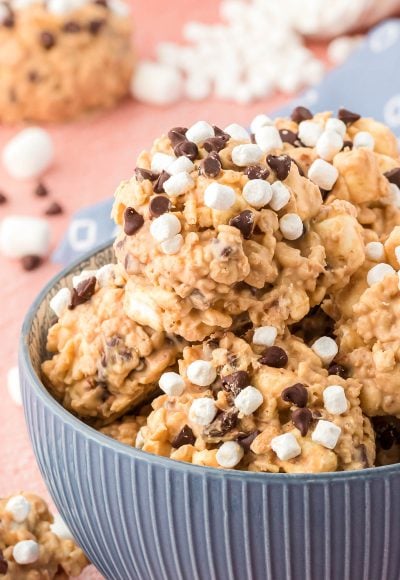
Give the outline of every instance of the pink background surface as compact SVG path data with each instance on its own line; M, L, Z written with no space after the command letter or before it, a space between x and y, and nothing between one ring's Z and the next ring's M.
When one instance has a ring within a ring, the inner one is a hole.
M279 96L247 106L209 100L198 103L183 102L172 107L157 109L130 101L124 103L116 110L66 125L49 127L56 149L56 162L44 179L51 192L51 198L59 201L65 209L64 215L49 218L52 231L52 248L61 239L71 213L78 208L111 196L119 182L132 175L136 157L142 148L149 146L155 137L175 125L187 125L199 119L206 119L223 127L233 121L247 125L258 112L266 112L284 101ZM37 468L26 430L22 410L11 401L6 390L6 372L17 363L17 347L20 328L24 314L42 286L60 269L49 262L32 272L23 272L18 262L8 261L0 257L0 334L1 344L0 367L0 497L23 490L36 492L50 499ZM160 0L137 0L131 4L135 23L135 41L140 58L153 56L154 46L160 40L179 40L182 24L190 18L212 23L218 16L218 2L214 0L172 0L160 16ZM0 219L11 213L41 216L50 202L49 198L38 198L33 195L34 183L13 181L0 166L0 189L9 197L9 203L0 206ZM16 129L0 128L0 149L14 133ZM85 571L81 578L102 578L91 568Z

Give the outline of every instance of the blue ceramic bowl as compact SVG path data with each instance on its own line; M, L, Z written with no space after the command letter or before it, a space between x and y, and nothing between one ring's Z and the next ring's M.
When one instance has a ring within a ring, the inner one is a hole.
M90 559L108 580L398 580L400 576L400 465L353 472L309 475L264 474L199 467L156 456L131 448L101 434L72 416L50 396L39 378L40 362L45 354L45 337L51 321L48 301L75 271L99 266L112 260L111 247L103 247L60 274L43 290L29 311L23 327L20 354L20 369L26 420L39 467L57 507Z

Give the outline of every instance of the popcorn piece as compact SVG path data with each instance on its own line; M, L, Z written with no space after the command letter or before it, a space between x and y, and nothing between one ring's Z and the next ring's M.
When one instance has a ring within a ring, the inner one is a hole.
M269 203L272 197L273 193L271 186L266 180L260 179L254 179L248 181L245 185L243 189L243 196L247 203L253 207L259 209L263 207Z
M337 168L323 159L316 159L311 165L308 172L308 178L312 181L322 189L329 191L332 189L337 179L339 174Z
M195 167L193 163L188 157L184 156L180 156L167 167L169 175L173 176L182 172L190 173ZM164 188L165 190L165 183Z
M366 246L365 248L366 252L366 257L370 260L378 262L382 261L385 257L385 252L383 244L380 242L369 242Z
M140 61L137 65L133 75L130 88L132 96L140 101L154 105L167 105L178 101L183 96L183 79L181 74L176 68L165 64L148 61Z
M326 123L325 126L325 130L328 131L334 131L338 133L342 138L343 139L347 130L346 126L344 122L336 118L329 118Z
M9 258L20 258L29 255L42 256L46 256L49 250L50 236L50 230L48 222L44 219L32 217L15 215L4 218L0 224L0 253Z
M50 526L51 531L61 539L75 541L73 536L71 532L66 524L60 514L56 513L54 516L54 522Z
M285 239L291 240L295 240L302 236L304 230L302 221L300 217L296 214L292 213L288 213L282 217L279 221L280 230Z
M264 326L255 329L253 337L253 344L264 346L273 346L275 342L277 335L277 329L272 326Z
M282 149L283 145L278 129L272 125L265 125L256 130L255 139L257 144L265 154L275 149Z
M375 141L373 136L368 132L364 131L359 131L355 136L353 140L353 146L356 148L365 148L371 150L373 150L375 145Z
M186 172L180 172L173 175L163 183L164 191L169 195L174 196L178 196L183 194L187 192L194 184L194 182L190 175Z
M176 157L160 152L155 152L151 160L151 171L155 173L161 173L162 171L166 171L169 167L171 165L176 161Z
M164 253L169 255L173 255L179 252L184 242L182 234L178 234L172 237L173 238L168 239L160 244L161 249Z
M336 445L341 434L341 428L329 421L319 420L315 429L312 434L312 440L316 442L329 449L334 449Z
M175 372L166 372L161 375L159 382L159 386L167 395L172 396L178 396L182 394L185 388L185 382L179 374Z
M191 405L189 412L189 420L197 424L205 426L210 424L216 416L218 410L215 404L214 400L208 397L201 398L195 399Z
M67 309L69 304L71 303L71 291L67 288L61 288L54 297L50 300L49 305L58 318L62 316Z
M274 437L271 441L271 447L281 461L286 461L294 458L301 454L301 448L295 436L291 433L287 433Z
M331 161L336 154L340 152L343 146L343 140L340 134L334 130L325 130L318 139L316 146L316 151L319 156L323 159L327 161Z
M54 148L52 140L48 132L38 127L31 127L24 129L20 132L7 143L3 150L2 157L3 164L10 175L16 179L21 180L37 178L47 170L53 162L54 156Z
M338 347L335 341L331 338L327 336L322 336L314 342L311 348L317 356L319 356L324 364L329 364L334 359L338 352Z
M216 371L214 367L210 362L202 360L196 360L190 364L187 368L187 376L190 382L196 385L204 387L212 384L215 380L217 375Z
M345 392L343 387L338 385L331 385L326 388L323 393L323 397L325 409L330 413L336 415L340 415L348 410L348 403L346 397Z
M235 165L242 167L258 163L263 156L263 152L259 146L255 144L245 144L236 146L232 150L232 160Z
M239 141L248 141L250 140L250 136L247 130L239 124L234 123L229 125L223 130L233 139Z
M234 204L236 199L236 195L234 190L229 186L224 185L214 182L208 185L204 193L204 202L206 206L212 209L221 211L225 211L231 208Z
M269 205L275 211L280 211L284 207L285 207L290 200L291 195L289 189L280 181L276 181L271 185L272 191L272 198Z
M384 263L379 263L370 269L367 274L367 282L369 286L373 285L380 282L387 276L395 273L395 271L391 265Z
M258 114L252 121L250 125L251 132L254 134L262 127L270 125L273 125L273 120L272 122L271 118L264 114Z
M323 131L322 125L311 120L306 120L299 123L299 127L298 134L299 139L308 147L315 147Z
M216 459L219 465L222 467L230 469L236 466L241 460L244 454L244 451L240 444L234 441L225 441L218 450L216 454Z
M33 540L24 540L17 543L13 548L12 554L17 564L24 565L31 564L35 562L39 559L40 551L39 546L37 542Z
M24 522L27 518L31 510L31 505L29 501L25 497L21 495L17 495L10 498L7 503L5 508L7 512L11 514L15 522L20 523Z
M247 386L237 395L234 401L235 406L242 414L247 416L250 415L258 409L262 405L263 401L263 395L259 390L252 386Z
M186 138L191 141L197 144L201 144L206 140L210 138L216 136L213 127L208 123L204 121L198 121L187 130L186 134Z
M150 226L150 232L152 236L156 241L160 243L170 239L181 232L181 224L178 218L173 214L169 213L165 213L160 216L153 221Z

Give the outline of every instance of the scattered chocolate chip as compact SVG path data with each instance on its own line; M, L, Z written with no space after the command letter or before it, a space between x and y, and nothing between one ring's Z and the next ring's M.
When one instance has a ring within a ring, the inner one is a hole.
M174 147L179 143L186 140L186 136L187 128L185 127L173 127L168 133L168 137L170 140L173 147Z
M190 160L194 161L198 156L198 149L197 145L193 142L189 141L180 141L174 148L174 152L177 157L182 156L187 156Z
M138 213L135 209L131 207L127 207L124 212L124 231L126 235L130 236L136 233L144 224L144 220L143 216Z
M333 363L329 366L328 370L328 374L331 375L336 375L346 379L348 378L348 372L346 368L339 364Z
M43 31L40 35L40 42L43 47L47 50L50 50L55 44L55 39L54 35L50 32L46 31Z
M22 257L21 262L23 269L27 271L31 271L39 267L42 262L42 258L40 256L34 255L27 255Z
M250 385L250 379L249 374L245 371L241 370L225 376L221 378L224 390L230 392L235 397L239 394L241 390Z
M166 196L162 195L158 195L151 199L149 206L149 210L152 217L158 217L163 214L169 211L171 206L170 200Z
M281 368L285 367L288 362L288 357L285 351L280 347L276 346L272 346L266 348L262 354L261 358L259 360L260 363L269 366L276 368Z
M313 419L311 411L307 408L300 408L293 411L291 417L292 421L295 426L300 432L303 437L307 435L308 430Z
M245 451L246 452L250 451L251 444L252 444L256 437L260 434L260 430L256 430L252 432L247 434L241 435L238 437L237 441Z
M163 170L159 176L158 177L153 187L155 193L164 193L164 183L169 179L170 175L170 174Z
M58 215L63 213L63 209L61 205L57 202L52 202L49 206L45 211L45 215L51 216Z
M288 177L290 171L292 159L287 155L281 155L277 156L269 155L267 157L267 163L276 174L277 178L282 181Z
M376 435L376 440L379 447L384 450L389 450L395 444L400 444L400 420L393 416L387 416L376 416L371 419Z
M296 405L298 407L306 407L308 400L308 392L305 386L301 383L297 383L293 385L284 389L281 394L281 398L286 402Z
M300 147L302 144L299 138L298 137L297 133L287 129L283 129L279 131L282 141L290 144L296 147Z
M201 171L206 177L215 178L221 173L222 165L218 153L212 151L202 162L201 167Z
M265 180L270 175L270 171L266 167L262 167L258 165L251 165L253 166L248 166L244 172L248 177L250 180L255 179L263 179Z
M180 448L181 446L189 444L190 445L194 445L195 441L195 437L191 428L187 425L185 425L171 443L174 448Z
M359 114L352 112L344 108L340 108L338 112L338 119L345 123L347 125L351 124L355 122L361 118Z
M136 167L135 170L135 176L138 181L141 182L144 180L150 180L151 182L155 181L158 177L158 174L151 171L143 168Z
M292 158L291 157L291 161L297 166L298 170L300 176L304 177L305 175L305 174L302 167L301 166L298 161Z
M35 188L34 193L35 195L39 197L43 197L47 196L49 192L46 186L41 182L39 182Z
M203 147L206 151L210 153L213 152L218 152L222 150L226 146L227 140L224 136L219 136L217 137L212 137L204 141L203 146Z
M303 106L298 106L292 111L291 118L294 122L299 123L303 121L308 120L313 118L313 114L310 110Z
M343 143L342 151L343 151L347 149L352 150L353 148L353 142L350 140L345 140Z
M7 574L8 570L8 562L5 558L3 553L1 549L0 550L0 575L4 575Z
M8 200L6 196L1 192L0 193L0 205L5 204Z
M220 137L225 137L227 142L230 138L230 135L217 126L215 124L213 127L215 136Z
M244 211L234 217L229 221L229 225L238 229L242 234L245 239L249 239L253 233L254 225L254 215L252 211L248 210L244 210Z
M88 26L89 32L93 35L97 35L103 27L105 25L105 21L102 19L94 19L89 22Z
M384 175L388 180L389 182L394 184L398 187L400 188L400 168L395 168L391 170L384 173Z
M72 21L67 21L63 26L62 28L63 32L68 33L73 33L71 34L79 33L81 30L81 26L78 22L71 20Z
M205 428L203 432L204 436L215 437L220 437L224 435L236 426L239 412L236 408L232 408L227 411L219 413L212 423Z
M77 287L72 289L71 304L67 307L71 310L80 305L90 300L93 295L96 288L96 278L97 277L93 276L82 281Z
M253 328L253 324L247 311L236 316L229 330L236 336L240 337L244 336L247 332Z

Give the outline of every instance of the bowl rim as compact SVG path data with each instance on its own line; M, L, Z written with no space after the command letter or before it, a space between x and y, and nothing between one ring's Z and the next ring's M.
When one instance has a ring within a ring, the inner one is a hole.
M155 465L160 465L167 469L217 478L226 478L234 480L250 480L267 484L282 483L294 485L314 482L318 483L347 481L359 478L371 479L400 474L400 463L386 466L372 467L358 470L315 473L277 473L234 470L196 465L143 451L122 443L88 425L64 408L48 391L34 369L29 352L28 339L32 324L39 308L48 293L54 285L64 278L82 262L107 249L112 245L113 240L108 240L82 255L63 268L49 280L36 297L25 316L21 329L19 351L19 363L20 369L29 380L30 388L34 389L36 395L47 408L60 419L84 436L99 445L104 446L120 454Z

